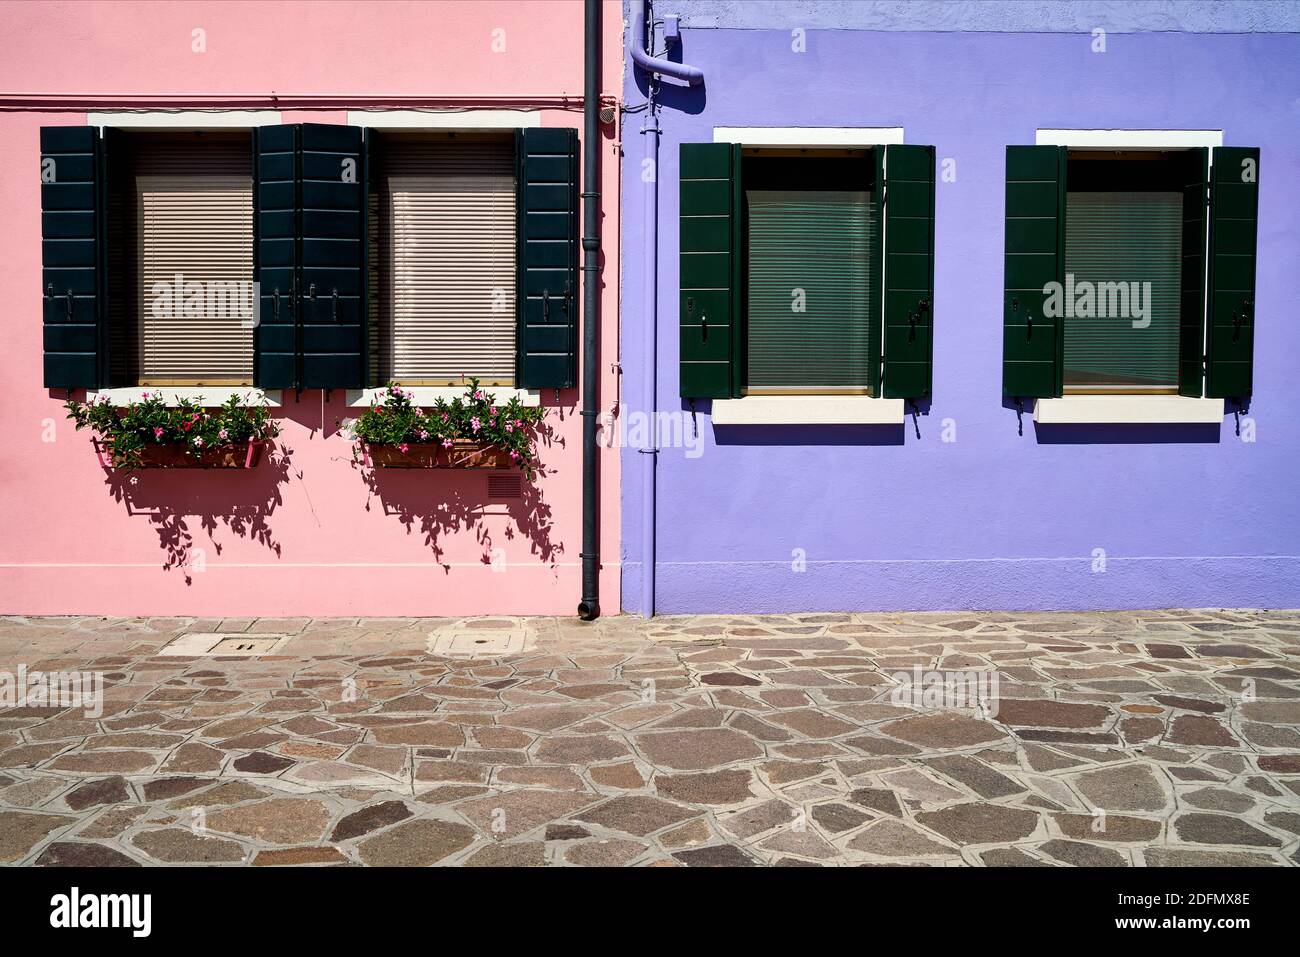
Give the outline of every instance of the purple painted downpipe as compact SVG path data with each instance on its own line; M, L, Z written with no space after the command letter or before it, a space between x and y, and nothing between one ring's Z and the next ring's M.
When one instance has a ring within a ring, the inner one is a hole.
M643 349L646 361L642 405L647 417L648 447L639 450L642 455L642 486L641 613L648 618L655 615L656 479L658 444L657 400L657 198L659 129L653 94L653 82L648 82L649 96L641 132L644 137L645 165L652 173L648 178L643 175L645 233L643 239ZM703 71L697 68L651 56L647 51L648 24L649 20L646 0L636 0L632 4L631 56L635 64L649 74L657 73L682 80L694 87L703 82Z

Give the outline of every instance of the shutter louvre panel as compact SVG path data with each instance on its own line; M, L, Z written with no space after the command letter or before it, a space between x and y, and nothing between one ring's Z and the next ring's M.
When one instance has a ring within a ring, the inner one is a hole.
M884 342L884 398L916 399L931 394L932 382L935 167L934 146L890 144L885 147Z
M1203 391L1205 343L1205 307L1207 203L1209 150L1203 146L1187 150L1183 180L1182 284L1179 331L1179 395L1199 398Z
M1063 231L1066 149L1058 146L1007 146L1004 266L1003 397L1053 397L1061 394L1060 319L1044 316L1045 285L1052 282L1064 283Z
M736 360L735 338L739 311L737 274L739 270L737 240L740 217L738 208L740 147L725 143L685 143L680 146L680 213L679 392L683 398L726 398L739 394L739 364Z
M1255 284L1258 217L1258 187L1260 152L1258 148L1214 147L1211 170L1209 259L1208 272L1206 390L1207 397L1243 400L1253 392L1253 334L1255 326Z
M101 384L106 357L104 320L104 272L100 264L104 252L103 177L103 151L97 127L42 127L40 131L41 169L42 249L43 384L47 388L96 388Z
M297 161L300 127L296 125L262 126L254 130L253 147L254 177L254 276L259 285L259 322L255 330L254 384L269 389L299 388L299 347L298 312L295 293L298 274L298 184Z
M519 248L518 255L516 380L520 389L569 388L576 384L577 362L578 260L578 186L579 166L577 130L565 128L528 128L517 131Z
M363 388L367 381L367 194L363 133L361 127L305 123L301 125L299 167L299 279L301 388Z

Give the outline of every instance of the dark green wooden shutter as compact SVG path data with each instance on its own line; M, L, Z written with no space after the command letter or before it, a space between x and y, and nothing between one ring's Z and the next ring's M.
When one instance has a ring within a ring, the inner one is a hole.
M734 333L738 325L738 311L740 146L726 143L688 143L680 145L680 292L679 315L680 351L679 378L681 398L725 398L740 395L740 370Z
M304 123L300 128L300 285L301 388L361 388L366 385L367 355L367 201L363 132L360 127Z
M529 389L568 388L576 383L577 360L579 139L574 128L528 128L517 131L519 244L518 265L517 387Z
M1260 149L1256 148L1214 147L1211 167L1209 265L1207 320L1206 396L1242 399L1252 393L1253 333L1255 322L1255 283Z
M1061 146L1007 146L1004 270L1003 396L1008 397L1053 397L1062 394L1061 319L1044 317L1045 285L1052 282L1064 283L1063 231L1067 151Z
M262 388L281 389L298 387L300 382L298 363L299 347L296 284L298 276L298 143L300 128L297 124L259 127L253 133L255 241L254 274L259 286L258 324L255 333L254 384Z
M892 144L885 146L884 367L883 395L887 398L920 398L931 393L934 247L935 154L934 146Z
M1208 171L1208 149L1203 147L1189 149L1184 158L1183 199L1182 267L1179 342L1179 395L1201 397L1203 388L1204 348L1204 317L1206 265L1206 230Z
M97 388L101 384L106 361L104 283L104 220L103 157L98 129L90 126L41 127L42 289L44 358L43 380L46 388Z

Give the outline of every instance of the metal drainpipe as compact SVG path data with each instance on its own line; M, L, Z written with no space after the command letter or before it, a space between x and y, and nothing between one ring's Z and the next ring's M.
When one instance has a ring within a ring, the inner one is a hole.
M653 173L648 179L643 176L644 221L643 250L643 351L645 359L642 407L647 417L648 446L639 450L642 455L642 484L641 613L648 618L655 615L657 440L657 214L658 151L660 131L654 98L655 74L668 75L694 86L703 82L703 72L698 68L651 56L647 51L647 37L654 34L649 29L649 12L645 0L637 0L632 5L631 55L635 64L647 73L648 97L642 129L646 167Z
M582 196L584 217L583 258L582 455L582 596L578 608L579 618L590 621L599 617L599 501L597 428L598 424L598 348L600 288L599 237L600 199L598 169L600 145L599 113L601 20L601 0L585 0L585 48L583 169L584 185Z

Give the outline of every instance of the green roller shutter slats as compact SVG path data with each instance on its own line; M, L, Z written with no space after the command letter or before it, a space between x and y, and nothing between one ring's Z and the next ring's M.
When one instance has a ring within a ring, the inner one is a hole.
M258 323L255 330L254 384L260 388L289 389L300 387L298 308L296 297L299 263L298 223L299 195L298 156L301 127L296 124L259 127L253 131L254 189L254 275L259 291Z
M518 267L517 387L528 389L569 388L576 383L577 366L579 139L576 130L567 128L528 128L517 131L519 244Z
M930 394L932 385L935 164L934 146L892 144L885 146L884 335L884 398L916 399Z
M1011 398L1055 397L1062 394L1061 319L1044 316L1045 286L1053 282L1064 283L1064 213L1067 152L1063 146L1007 146L1004 281L1003 396Z
M734 334L738 316L739 182L740 146L726 143L687 143L680 146L680 230L679 375L681 398L726 398L740 395L740 366Z
M299 291L302 388L363 388L367 383L367 194L363 132L360 127L306 123L301 126L299 167L300 173L300 268Z
M104 290L104 163L98 128L90 126L41 127L42 293L44 358L43 379L45 388L99 388L107 361Z
M1204 359L1204 300L1206 272L1206 228L1209 150L1203 146L1187 150L1184 158L1183 199L1182 271L1179 334L1178 391L1182 396L1197 397L1202 396Z
M1260 150L1256 148L1214 147L1211 168L1208 300L1206 312L1206 396L1243 400L1252 393L1253 337L1255 322L1255 284Z
M255 277L260 284L260 310L255 342L255 383L262 388L363 388L367 383L367 323L366 162L363 132L359 127L323 124L297 124L261 127L254 131L255 189Z

